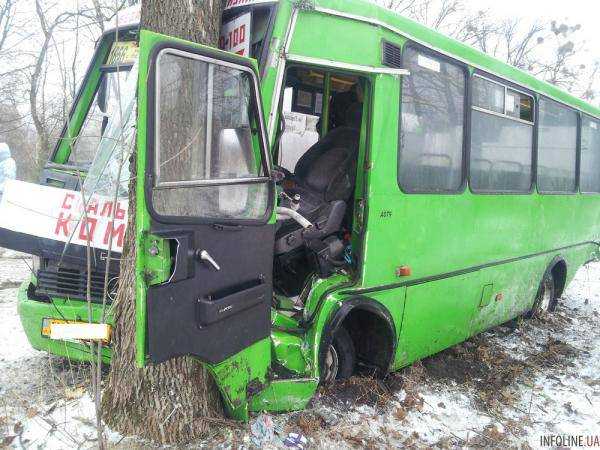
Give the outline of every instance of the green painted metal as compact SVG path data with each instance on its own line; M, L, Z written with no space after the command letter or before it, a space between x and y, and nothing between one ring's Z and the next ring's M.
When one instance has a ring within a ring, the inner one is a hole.
M251 398L249 409L253 412L283 412L304 409L316 391L318 384L318 378L308 379L292 379L274 380L270 382L266 388Z
M171 258L171 250L167 241L156 236L148 235L143 241L144 247L140 250L146 256L144 271L144 278L149 286L166 282L170 276L172 263Z
M76 361L90 361L91 354L88 346L80 343L52 340L42 335L42 321L46 318L88 322L88 317L87 303L81 301L52 298L52 303L47 303L28 298L27 289L33 280L23 282L18 291L17 304L18 312L23 329L31 346L37 350L44 351ZM95 305L92 309L92 318L94 322L101 322L101 309ZM111 348L103 348L103 361L109 364Z
M250 411L250 397L254 392L263 391L268 384L267 370L271 360L264 355L270 355L270 344L269 339L263 339L221 363L214 365L206 365L211 372L222 394L225 406L230 416L240 420L248 420Z
M305 375L310 368L310 364L307 360L307 349L303 334L297 335L291 333L284 330L273 329L271 333L271 339L273 351L273 359L279 364L289 371L297 375Z
M363 126L359 157L352 241L357 268L354 274L339 274L326 279L314 279L300 321L284 311L272 310L272 339L259 342L216 366L208 366L218 383L229 415L243 420L256 411L284 411L303 408L318 387L320 346L328 323L346 300L359 298L380 304L390 313L397 342L390 368L395 370L526 312L532 305L542 276L553 259L559 255L567 264L567 284L581 265L600 256L600 195L539 195L476 195L468 189L453 195L403 194L397 185L397 163L401 77L372 71L360 73L360 67L381 68L381 39L385 39L402 47L410 39L468 63L470 73L476 68L496 74L543 95L547 95L599 118L600 110L495 59L400 16L361 0L315 0L314 6L335 12L330 14L309 7L298 11L287 54L345 63L344 71L354 70L367 81L364 116L370 119ZM142 182L137 185L136 238L139 251L136 262L136 363L146 365L145 296L147 285L164 281L169 273L169 248L150 234ZM285 62L282 57L294 10L292 0L280 0L270 44L268 63L261 81L262 100L267 122L277 123L277 110L274 103ZM64 345L38 337L41 317L56 317L56 310L73 318L87 307L84 302L55 300L55 306L28 299L24 289L20 290L19 311L32 346L65 356ZM138 99L137 173L144 173L146 162L146 124L148 62L151 49L156 43L174 39L142 31L140 38L140 67ZM399 278L396 268L409 265L412 275ZM277 368L287 369L291 378L282 378ZM279 299L281 307L291 307L290 299ZM160 250L155 256L149 251L154 244ZM86 359L83 351L76 353L76 358ZM276 126L270 130L272 139Z
M493 283L489 283L484 285L482 291L481 298L479 303L479 307L482 308L487 306L492 302Z
M150 66L150 52L154 44L161 41L158 36L146 31L141 31L139 40L138 122L137 135L136 173L144 174L146 170L147 158L147 132L146 125L148 104L147 89ZM136 364L142 368L146 362L146 296L147 286L145 272L153 263L148 262L148 258L154 259L149 253L138 251L136 255L136 317ZM143 181L138 176L136 186L136 243L136 249L148 249L156 240L149 236L150 228L150 220L147 208Z

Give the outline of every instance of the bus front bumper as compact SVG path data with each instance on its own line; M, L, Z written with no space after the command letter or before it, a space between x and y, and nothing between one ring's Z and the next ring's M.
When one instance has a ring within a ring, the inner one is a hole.
M51 302L43 301L33 298L33 291L30 287L32 281L25 281L18 290L18 312L23 329L31 346L36 350L43 351L75 361L91 361L90 347L81 343L67 341L53 340L42 334L43 323L49 319L73 321L88 321L88 304L84 301L53 298ZM92 320L97 323L101 320L101 309L99 305L92 304ZM104 347L103 352L103 362L109 364L111 349Z

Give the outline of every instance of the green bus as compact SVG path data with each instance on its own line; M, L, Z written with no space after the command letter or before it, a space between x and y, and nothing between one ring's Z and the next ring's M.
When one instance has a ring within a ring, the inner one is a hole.
M108 209L123 219L130 174L119 148L137 142L136 173L136 344L138 365L155 364L183 355L194 355L211 370L230 416L244 420L255 411L286 411L304 408L320 384L362 373L385 375L514 318L552 310L579 267L600 257L600 110L511 66L394 13L361 0L268 1L229 0L223 16L222 51L130 26L103 35L58 145L44 173L42 183L57 189L121 196L122 206L95 206L94 213ZM0 243L38 255L36 275L19 290L19 312L32 347L84 361L89 356L86 344L50 338L53 323L86 321L84 246L28 236L5 227ZM105 241L122 237L114 225L101 235L94 250L93 319L100 322L104 270L111 257ZM87 145L81 140L95 110L100 109L100 141ZM75 173L89 163L83 188ZM116 286L119 263L112 264Z

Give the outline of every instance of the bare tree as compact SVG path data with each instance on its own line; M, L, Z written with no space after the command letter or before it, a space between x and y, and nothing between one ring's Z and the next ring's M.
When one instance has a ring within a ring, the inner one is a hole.
M598 91L596 88L600 80L600 61L596 61L594 64L592 69L584 86L581 96L584 100L591 102L595 101L598 97Z
M549 82L556 85L567 89L572 90L579 79L580 73L585 69L585 65L577 64L577 56L582 50L581 46L578 42L578 33L581 29L581 25L577 25L571 26L565 23L560 23L552 21L546 42L546 46L551 49L551 53L550 57L540 59L536 61L532 70L536 75L542 77Z
M41 47L37 54L32 74L30 80L29 103L31 117L37 133L38 166L41 160L45 160L50 148L50 129L51 125L48 122L47 110L44 95L46 76L48 50L52 40L53 34L56 28L71 18L73 14L68 12L64 12L52 19L48 19L48 13L41 0L35 0L35 6L36 14L43 39Z
M521 69L528 71L540 78L565 89L590 101L597 97L599 71L597 62L589 66L580 62L584 53L584 46L580 38L581 26L557 22L543 23L537 20L529 22L517 17L512 17L500 20L487 10L472 11L467 8L465 0L375 0L375 2L437 30Z
M14 16L14 12L15 0L4 0L4 2L0 2L0 56L3 49L10 31Z

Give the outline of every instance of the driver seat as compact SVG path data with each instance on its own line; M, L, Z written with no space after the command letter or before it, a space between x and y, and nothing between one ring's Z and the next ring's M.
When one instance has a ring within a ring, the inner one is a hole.
M289 197L300 196L298 212L326 234L330 235L338 231L349 202L354 192L360 136L362 103L353 103L346 112L346 123L332 130L310 148L297 162L294 175L283 182L290 186L284 190ZM302 245L302 228L292 218L282 221L276 233L275 253L279 255L290 251Z
M310 148L297 162L292 180L292 186L285 191L292 196L297 194L301 196L299 212L310 220L310 216L325 203L340 200L347 202L353 196L356 174L356 168L359 146L362 104L357 102L350 106L346 112L346 120L344 124L333 129Z

